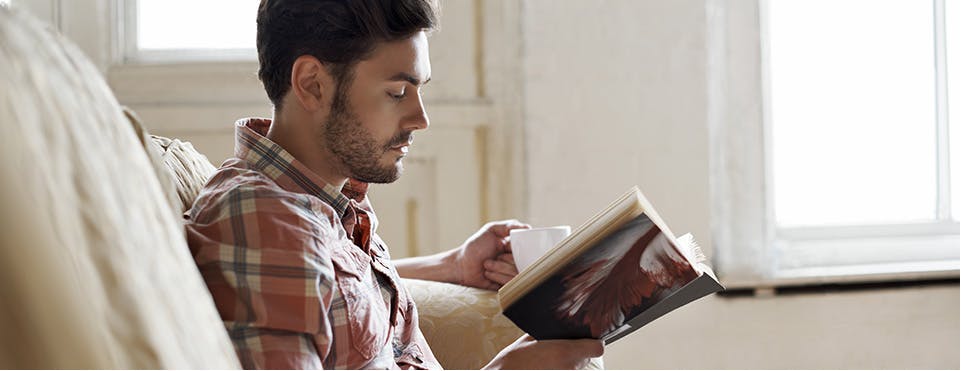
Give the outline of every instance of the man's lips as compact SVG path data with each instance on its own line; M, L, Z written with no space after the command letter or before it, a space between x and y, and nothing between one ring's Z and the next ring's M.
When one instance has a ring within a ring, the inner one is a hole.
M407 145L403 145L401 146L392 148L392 150L398 151L404 154L407 154L409 150L409 146Z
M413 141L413 138L408 139L408 140L391 147L389 148L395 150L400 150L406 153L408 150Z

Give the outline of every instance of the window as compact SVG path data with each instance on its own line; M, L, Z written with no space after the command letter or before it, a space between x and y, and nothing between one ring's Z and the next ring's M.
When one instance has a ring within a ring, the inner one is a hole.
M220 60L255 60L256 16L259 0L123 0L124 30L122 39L125 62L166 62Z
M728 8L730 19L753 13L760 19L755 34L744 32L744 25L724 25L728 35L722 50L756 51L760 65L750 63L750 58L727 56L726 84L730 101L762 101L761 105L729 104L757 114L756 125L737 123L746 116L726 114L712 144L721 151L717 169L712 171L719 206L716 243L719 269L723 276L735 277L733 286L772 286L824 282L957 277L959 262L959 206L961 184L959 130L950 131L961 116L961 0L766 0L739 14L736 6ZM743 149L744 144L761 143L758 150ZM746 46L753 40L761 40L759 45Z
M769 1L768 12L769 77L773 159L772 167L775 215L780 228L827 225L903 224L934 221L938 216L938 175L936 80L933 4L929 1L905 0L804 0ZM898 27L890 27L893 19L898 19Z

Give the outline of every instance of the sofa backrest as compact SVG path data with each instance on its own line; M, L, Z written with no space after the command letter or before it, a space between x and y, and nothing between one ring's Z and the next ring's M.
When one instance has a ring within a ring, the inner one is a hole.
M76 47L31 17L0 7L0 237L0 368L71 368L92 369L115 368L236 368L240 367L212 300L186 247L179 215L172 209L148 158L101 75Z

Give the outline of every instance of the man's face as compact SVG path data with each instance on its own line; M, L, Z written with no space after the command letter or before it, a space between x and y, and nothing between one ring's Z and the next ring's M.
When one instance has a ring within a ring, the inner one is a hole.
M407 39L380 44L374 51L371 57L358 63L353 70L353 78L338 86L331 105L331 110L322 132L322 139L330 150L340 161L347 176L364 182L375 183L389 183L398 179L403 169L402 159L407 155L415 130L427 129L429 123L421 96L422 87L430 78L431 73L426 33L420 32Z

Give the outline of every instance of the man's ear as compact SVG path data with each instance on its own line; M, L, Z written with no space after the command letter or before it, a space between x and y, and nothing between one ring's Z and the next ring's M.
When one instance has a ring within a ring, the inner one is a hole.
M315 111L319 110L325 106L325 99L330 100L328 89L332 87L332 80L325 67L317 58L307 55L302 55L294 61L291 72L291 91L303 108L307 111Z

